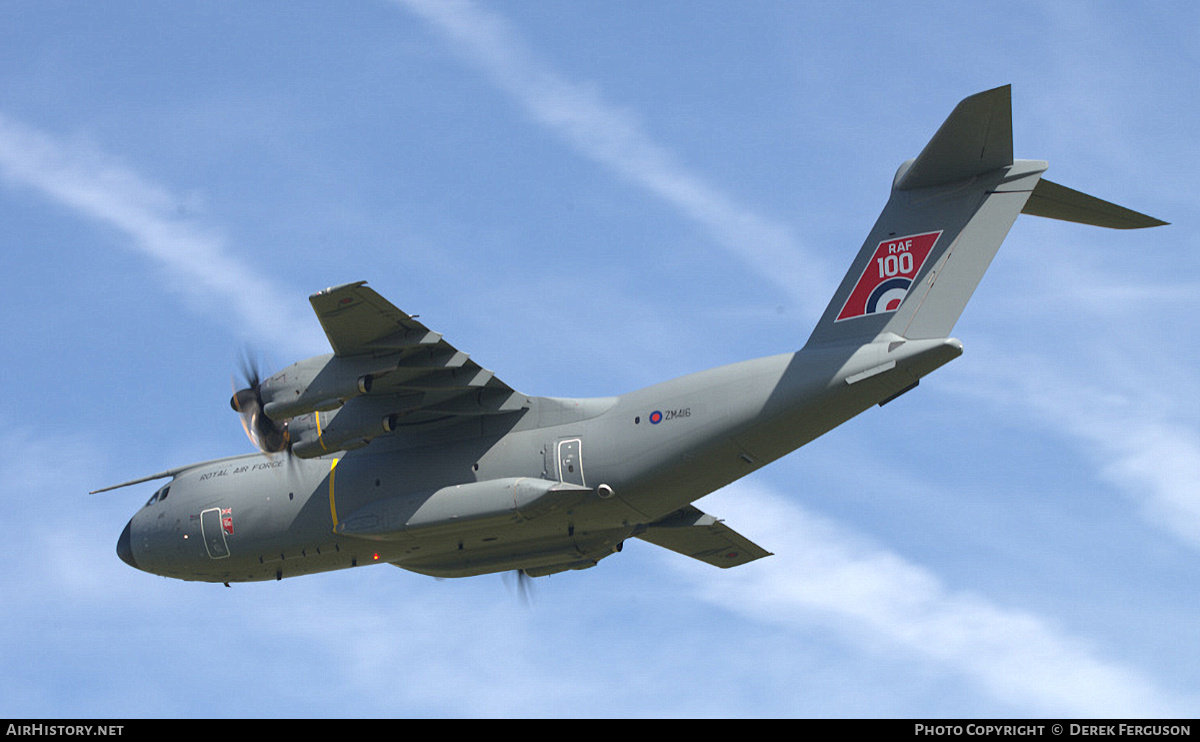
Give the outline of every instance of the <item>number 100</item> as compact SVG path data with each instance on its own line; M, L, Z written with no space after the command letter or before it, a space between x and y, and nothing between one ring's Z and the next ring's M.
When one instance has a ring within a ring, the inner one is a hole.
M910 274L913 270L913 255L909 252L903 252L898 254L892 254L881 258L877 258L880 278L895 276L899 274Z

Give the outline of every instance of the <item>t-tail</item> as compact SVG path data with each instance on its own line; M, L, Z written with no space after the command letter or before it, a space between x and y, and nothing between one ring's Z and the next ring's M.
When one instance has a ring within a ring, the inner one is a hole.
M910 340L948 338L957 320L1019 213L1023 213L1118 229L1144 228L1166 223L1051 182L1041 177L1048 165L1045 161L1013 160L1011 86L1004 86L968 97L960 102L917 158L903 162L895 176L889 200L805 346L869 342L886 334Z

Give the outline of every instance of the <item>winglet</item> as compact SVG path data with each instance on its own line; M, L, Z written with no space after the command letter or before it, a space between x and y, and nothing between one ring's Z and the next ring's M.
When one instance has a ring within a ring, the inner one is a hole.
M907 190L937 186L1013 165L1011 85L1006 85L964 98L955 108L920 154L897 180L896 190Z

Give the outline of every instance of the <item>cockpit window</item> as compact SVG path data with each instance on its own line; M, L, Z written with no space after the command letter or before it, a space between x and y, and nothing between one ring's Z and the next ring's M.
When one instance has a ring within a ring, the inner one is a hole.
M152 496L147 502L144 507L148 507L160 500L165 500L169 492L169 485L161 488L157 491Z

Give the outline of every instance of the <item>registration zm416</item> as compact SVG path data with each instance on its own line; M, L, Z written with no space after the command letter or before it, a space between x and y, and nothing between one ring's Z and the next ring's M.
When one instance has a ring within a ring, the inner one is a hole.
M670 420L682 418L686 418L691 416L691 407L662 410L656 410L651 413L649 417L650 422L656 425L666 420Z

